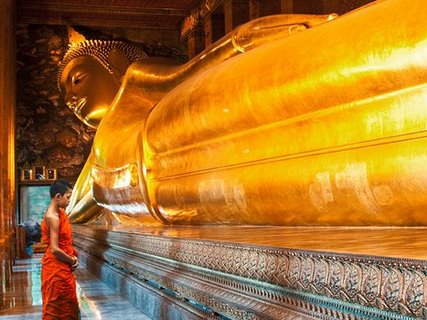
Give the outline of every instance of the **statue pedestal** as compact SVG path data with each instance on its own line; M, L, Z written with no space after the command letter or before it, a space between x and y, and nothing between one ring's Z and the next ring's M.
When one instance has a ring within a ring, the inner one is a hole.
M92 272L96 273L106 282L152 318L185 319L227 318L238 319L406 319L427 318L427 228L388 228L306 227L207 226L199 227L109 227L75 225L74 230L74 242L82 253L82 260Z

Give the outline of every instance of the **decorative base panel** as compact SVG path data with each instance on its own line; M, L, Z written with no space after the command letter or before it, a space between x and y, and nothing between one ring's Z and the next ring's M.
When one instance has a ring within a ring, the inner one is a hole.
M84 260L91 271L98 273L100 277L149 316L158 319L371 319L414 319L427 318L426 294L427 278L427 262L422 259L355 254L269 246L261 245L259 239L252 244L243 240L235 228L237 242L227 239L216 240L199 238L181 234L177 237L153 230L138 231L129 229L111 230L102 227L74 226L74 244L83 251ZM257 239L256 227L252 232L252 238ZM296 238L301 230L295 229ZM220 234L222 227L215 227ZM163 316L158 312L166 312L167 316ZM377 242L377 246L385 245Z

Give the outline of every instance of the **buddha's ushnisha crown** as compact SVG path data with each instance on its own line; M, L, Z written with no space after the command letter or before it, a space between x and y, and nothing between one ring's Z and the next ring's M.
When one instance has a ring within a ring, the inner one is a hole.
M75 31L69 28L69 35L70 41L68 49L59 65L58 71L57 84L61 92L60 81L63 72L68 63L77 57L86 56L94 57L108 72L113 73L113 71L108 61L110 53L114 49L118 49L127 57L129 64L147 57L144 51L130 44L121 41L107 40L85 40L83 36L79 35L77 37L77 41L72 39L76 39Z

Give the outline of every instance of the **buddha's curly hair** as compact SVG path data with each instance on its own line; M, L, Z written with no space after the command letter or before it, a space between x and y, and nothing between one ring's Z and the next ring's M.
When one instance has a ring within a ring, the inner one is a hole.
M60 80L63 72L68 63L74 59L81 56L90 56L97 60L108 72L113 73L113 72L108 61L109 54L114 49L118 49L126 55L130 64L136 61L147 57L146 53L141 49L128 43L120 41L104 40L86 40L77 44L71 44L68 49L59 65L57 80L57 87L61 93Z

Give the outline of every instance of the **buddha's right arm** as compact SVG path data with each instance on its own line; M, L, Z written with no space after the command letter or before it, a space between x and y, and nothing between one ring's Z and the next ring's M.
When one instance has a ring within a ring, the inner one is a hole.
M94 155L90 154L86 162L78 179L75 184L69 206L68 205L67 211L69 218L72 223L83 223L93 219L101 214L101 209L96 203L93 197L91 189L91 171L93 164L93 156Z
M103 214L102 208L98 206L94 199L91 191L87 192L75 205L69 213L69 218L72 223L83 223L95 220Z
M129 67L125 77L126 86L131 86L142 89L145 98L153 105L157 103L169 92L180 83L198 73L202 72L235 56L253 49L267 43L289 36L293 34L329 21L338 16L336 14L322 15L290 14L283 14L259 18L239 26L186 63L181 65L175 65L163 58L149 58L137 61Z

